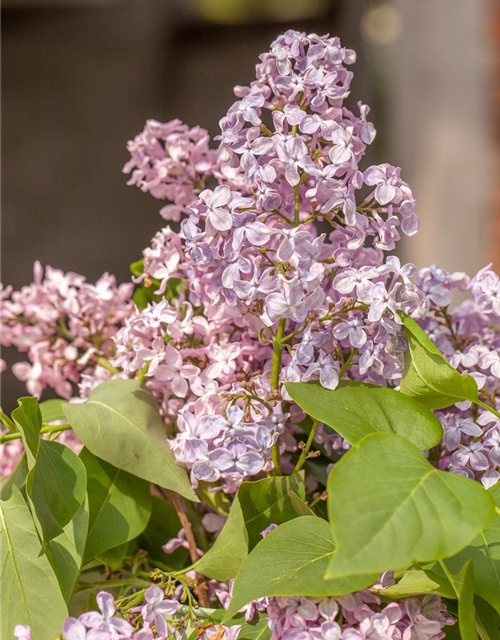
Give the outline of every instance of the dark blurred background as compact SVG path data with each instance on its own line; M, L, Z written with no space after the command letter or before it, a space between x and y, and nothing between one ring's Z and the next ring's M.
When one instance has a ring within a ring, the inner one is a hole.
M127 159L126 142L140 132L147 117L164 121L178 117L190 125L200 124L216 136L219 120L233 101L232 86L251 82L258 56L281 31L290 28L335 35L358 53L352 99L369 103L379 135L370 161L399 164L418 201L423 230L403 245L403 257L421 267L436 261L446 268L472 271L499 257L498 120L498 76L499 2L489 0L4 0L2 13L3 167L2 201L2 281L17 288L31 281L33 260L82 273L94 281L107 270L121 281L129 280L128 264L137 258L163 220L157 215L162 203L126 184L121 168ZM5 407L10 408L25 386L6 372L3 382ZM8 352L3 355L9 363L16 359Z

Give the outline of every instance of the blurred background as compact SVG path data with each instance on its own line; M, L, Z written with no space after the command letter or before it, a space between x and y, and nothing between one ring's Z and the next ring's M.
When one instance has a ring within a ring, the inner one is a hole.
M200 125L216 136L219 120L233 100L232 86L252 81L256 60L280 31L291 28L340 36L343 45L358 51L351 102L361 99L370 105L378 134L370 161L399 164L417 199L422 231L402 245L402 257L422 267L437 261L442 267L473 272L490 261L500 268L500 184L498 178L500 134L500 3L496 0L4 0L2 14L3 169L2 202L2 281L17 288L31 281L33 260L82 273L94 282L105 270L115 274L119 282L129 280L129 263L137 259L163 221L157 213L163 203L127 184L121 169L128 157L125 143L141 130L147 117L164 121L178 117L190 125ZM25 389L8 373L3 380L3 404L10 408ZM16 359L8 352L3 355L9 363Z

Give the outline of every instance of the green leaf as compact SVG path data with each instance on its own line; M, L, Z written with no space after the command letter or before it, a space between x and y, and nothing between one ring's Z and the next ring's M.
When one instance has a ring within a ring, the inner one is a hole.
M145 260L141 259L130 264L130 271L133 275L137 277L141 275L142 275L144 268L143 264Z
M476 629L476 612L474 604L474 572L472 562L469 560L464 566L460 573L455 576L448 575L453 583L458 599L458 623L462 640L478 640L478 635Z
M36 460L36 464L31 468L27 478L27 490L35 521L38 526L42 539L46 542L62 534L64 528L78 511L85 498L87 480L84 466L77 456L67 447L56 441L41 440ZM28 467L30 465L28 456Z
M271 636L271 631L268 625L267 618L264 616L261 617L248 622L243 619L240 623L241 628L238 634L238 640L269 640Z
M476 593L491 605L500 615L500 516L496 515L495 519L470 544L454 557L446 559L446 565L452 573L458 573L467 560L471 558L474 568ZM500 483L496 483L488 492L494 500L497 507L500 508Z
M153 565L157 561L173 569L180 569L187 566L188 558L188 551L182 547L178 549L172 554L166 554L162 548L169 540L177 536L181 528L181 525L176 512L172 504L155 496L152 496L152 513L146 528L139 538L139 543L140 547L148 551L149 557Z
M11 498L0 505L1 545L1 579L2 583L1 596L1 638L13 638L14 625L25 624L30 626L35 640L53 640L61 630L62 623L67 614L67 608L56 577L46 556L39 556L40 542L28 507L18 489L14 485Z
M406 598L419 595L429 594L438 595L447 598L455 598L455 592L447 578L428 570L410 569L404 573L398 583L390 587L376 591L380 595L392 599Z
M101 384L91 391L89 399L86 403L67 404L64 409L67 418L79 438L94 455L116 467L165 488L170 489L193 501L199 500L191 487L186 470L176 463L175 458L166 438L165 425L160 415L153 395L136 380L112 380Z
M446 359L416 322L401 312L401 317L406 328L406 332L409 348L405 355L405 362L403 375L400 387L402 393L412 397L431 409L442 409L464 400L476 401L478 397L478 391L476 381L469 375L462 375L450 365Z
M499 616L491 606L484 600L480 597L476 595L474 599L474 603L476 611L476 627L482 640L500 640L500 620Z
M466 546L494 517L494 503L490 495L476 482L452 473L440 471L433 467L412 443L397 435L379 433L367 436L355 445L334 468L328 480L329 514L337 550L327 572L329 578L393 570L402 570L415 563L425 563L453 555Z
M18 429L22 436L23 443L25 447L28 460L28 465L31 470L34 465L40 444L40 432L42 425L42 421L40 409L36 398L30 397L23 397L17 400L19 405L12 413L12 417Z
M42 422L41 412L37 400L30 397L18 399L19 407L13 411L12 415L21 434L25 448L27 464L29 471L26 482L27 493L37 528L44 543L62 534L65 526L69 523L80 507L85 497L86 485L86 471L78 457L68 448L58 442L39 439Z
M236 496L231 508L229 516L222 530L212 546L208 551L194 566L197 572L210 578L220 581L224 581L234 577L248 553L248 536L243 513L238 496Z
M84 563L108 550L131 540L143 532L148 522L151 512L151 500L149 483L134 476L94 456L91 452L83 448L80 457L86 468L88 477L89 525L84 557Z
M441 424L432 411L415 400L401 393L388 388L362 383L349 381L340 383L334 391L326 389L316 382L302 383L286 383L287 391L295 402L310 416L331 427L350 443L354 444L369 433L380 432L396 433L410 441L421 450L428 450L440 442L443 433Z
M303 516L283 524L266 536L249 555L238 572L234 585L230 605L225 619L229 619L246 604L258 598L269 596L308 596L317 597L341 595L367 587L377 579L377 573L345 579L325 579L324 575L330 560L335 552L333 537L328 523L323 519L311 516Z
M129 546L129 542L125 542L117 546L107 550L102 554L101 554L100 558L109 568L113 570L117 570L122 564L124 559L127 554Z
M257 481L242 483L234 500L226 524L211 548L196 564L196 570L201 574L217 580L227 580L234 577L248 553L262 538L260 533L272 523L280 524L298 516L297 507L297 500L305 498L304 477L302 473L292 476L267 478ZM290 497L293 492L295 497Z
M67 420L63 408L68 402L61 399L51 399L40 403L40 409L43 423L50 423L56 421L62 421L67 422Z
M49 542L46 551L47 557L56 575L65 601L69 603L79 576L83 560L83 556L88 529L89 513L88 501L85 500L71 521L64 528L63 533Z

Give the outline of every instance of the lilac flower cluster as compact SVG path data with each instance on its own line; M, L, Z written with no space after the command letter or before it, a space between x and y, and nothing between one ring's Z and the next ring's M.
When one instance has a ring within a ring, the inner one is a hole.
M471 279L461 272L449 273L435 266L420 271L417 283L430 300L430 310L423 323L425 330L448 359L460 372L469 374L475 378L482 398L493 407L500 409L498 399L500 388L500 280L489 265L482 269ZM500 479L500 422L495 415L467 402L439 411L438 416L443 424L444 438L437 451L440 466L470 478L480 479L485 487L489 488ZM457 306L450 308L453 298L452 290L469 293L470 297Z
M270 349L259 344L257 337L235 325L228 331L228 319L195 314L192 304L181 297L171 302L164 300L132 315L115 337L116 356L112 363L130 376L139 376L158 399L164 417L179 433L172 443L177 459L191 470L194 486L200 480L215 481L224 476L227 489L235 490L243 477L269 470L269 457L272 446L283 429L285 416L262 401L269 393L269 383L262 370L270 356Z
M132 284L117 285L114 277L106 273L94 284L88 283L83 276L70 272L66 273L48 266L45 271L37 261L34 268L34 282L18 291L14 291L9 287L3 290L0 317L2 325L0 341L4 347L15 346L18 351L27 353L29 362L20 362L13 365L12 370L16 377L26 382L28 393L39 398L44 388L51 387L63 398L70 399L74 385L92 377L94 385L110 376L106 360L114 351L113 337L121 324L131 311Z
M279 398L288 399L282 382L316 380L333 390L342 374L383 384L400 377L405 343L398 309L420 319L429 307L425 296L410 280L415 268L385 254L400 238L399 229L411 236L418 228L411 191L398 170L388 165L372 166L363 172L357 167L376 132L367 119L369 109L360 103L358 116L343 106L353 74L345 68L355 60L353 52L340 48L339 39L289 32L277 39L257 67L257 78L249 88L236 87L237 99L221 122L217 167L211 172L219 184L213 189L193 190L180 237L168 227L159 232L143 255L143 273L136 280L162 296L173 278L183 282L176 300L158 303L132 315L118 335L116 366L144 380L160 402L164 417L177 421L178 434L174 445L178 459L192 470L193 481L222 479L228 491L245 477L269 469L271 448L283 429L284 411ZM176 121L162 133L155 122L150 137L139 137L132 161L140 164L135 151L155 148L158 158L170 157L166 140L181 125ZM295 443L285 435L280 438L281 452ZM277 368L274 346L278 337L281 344ZM155 186L159 173L144 181ZM349 356L351 365L348 375L343 366ZM368 195L361 200L359 193L368 186ZM187 164L196 164L197 154ZM143 162L150 170L155 163ZM326 231L318 232L318 221Z
M144 593L144 605L130 608L127 613L118 615L114 598L109 592L100 592L96 597L99 611L92 611L81 614L78 618L69 617L64 621L62 633L64 640L148 640L172 638L179 640L186 637L185 622L174 618L179 608L178 594L174 594L174 598L166 598L164 590L156 585L152 585ZM216 626L217 632L222 629L224 640L236 640L241 627L237 625L230 628ZM14 633L18 640L32 640L31 629L25 625L17 625ZM211 626L207 628L198 635L198 640L213 640L214 636Z
M382 606L379 598L366 589L355 593L340 597L323 599L302 597L272 598L268 600L267 609L268 624L272 632L271 640L440 640L445 636L443 626L454 624L455 619L446 612L446 608L438 596L427 596L392 602Z
M210 139L208 132L200 127L190 128L179 120L173 120L167 123L161 123L155 120L148 120L143 131L127 144L131 157L122 170L125 173L133 172L127 184L137 186L159 199L168 199L172 203L163 207L160 212L164 219L178 221L185 210L186 205L193 201L198 193L203 190L206 180L217 170L217 153L209 147Z

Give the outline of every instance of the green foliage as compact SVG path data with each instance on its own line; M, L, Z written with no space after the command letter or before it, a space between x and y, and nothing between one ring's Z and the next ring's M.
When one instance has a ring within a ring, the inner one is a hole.
M114 380L103 383L91 391L89 399L86 403L67 404L64 408L65 413L76 434L88 449L96 456L116 467L133 475L176 492L193 501L198 500L191 486L186 472L176 461L166 438L165 427L153 395L136 380Z
M474 599L474 604L476 612L476 627L482 640L500 640L500 617L490 605L480 597L476 595Z
M404 573L399 581L394 585L380 591L380 595L392 599L397 599L426 594L437 595L448 598L455 598L455 591L447 578L440 575L429 570L421 570L412 568Z
M497 514L495 518L471 543L455 556L447 559L445 563L451 572L458 573L470 558L474 567L475 585L475 592L491 605L500 615L500 515ZM500 483L496 483L489 491L495 502L496 507L500 509Z
M26 624L31 626L34 638L38 640L53 640L60 631L62 621L67 614L67 608L56 577L47 557L40 554L40 542L28 507L18 489L14 485L11 497L0 504L2 586L1 593L1 638L12 638L15 624Z
M270 477L258 481L242 483L232 505L227 522L210 550L195 565L198 572L211 578L219 580L226 580L234 577L248 553L261 539L261 532L272 523L281 524L302 514L299 506L305 497L303 473L288 477Z
M163 298L169 300L178 297L180 288L182 287L184 281L179 278L169 278L166 289L164 294L159 295L155 293L161 285L160 281L154 278L148 277L147 283L137 287L134 292L133 299L139 310L145 309L148 304L160 302ZM144 271L143 259L133 262L130 266L130 271L135 277L139 277Z
M421 450L427 450L438 444L442 437L442 426L432 411L415 400L389 388L349 381L340 383L334 391L326 389L316 382L302 383L286 383L286 388L293 400L310 416L331 427L350 443L354 444L368 434L378 432L395 433L409 440Z
M63 533L49 542L46 549L46 554L58 580L65 601L69 604L72 595L79 576L83 561L83 556L88 529L89 517L88 501L85 500L73 518L64 528Z
M85 497L86 485L86 474L84 465L70 449L57 442L39 439L42 425L41 413L36 398L26 397L19 400L19 406L12 414L25 445L27 464L29 471L26 482L27 493L37 527L44 543L62 534L65 526L69 523L80 507Z
M43 423L49 423L60 420L66 422L66 417L63 409L68 403L61 399L52 399L39 403Z
M139 544L141 548L147 550L149 555L153 562L158 562L173 569L179 570L186 566L188 562L188 552L185 548L181 547L171 554L166 554L162 548L168 540L176 537L181 527L178 517L172 504L156 496L152 496L152 509L151 516L146 528L139 538Z
M320 597L345 594L368 586L376 580L378 574L362 575L350 578L323 579L328 565L335 552L333 537L328 523L322 519L312 516L303 516L283 524L266 536L249 555L239 570L234 584L232 598L227 615L228 619L246 604L255 599L266 596L286 596L299 595Z
M405 362L403 376L400 388L401 392L416 399L424 405L432 409L441 409L464 400L476 401L478 393L476 381L469 375L462 375L448 363L446 359L416 322L401 312L402 319L406 329L406 333L408 341L408 350L405 354Z
M147 525L151 512L151 500L149 483L109 464L93 455L90 451L84 449L79 456L86 467L88 478L89 520L88 533L84 557L86 562L108 550L128 542L142 533Z
M473 566L470 560L464 566L462 570L457 576L453 576L452 580L455 587L458 599L458 617L460 633L462 640L477 640L478 636L476 629L476 611L474 605L474 573Z
M416 562L425 563L453 555L467 545L494 518L494 503L490 495L476 482L451 473L440 471L431 465L413 444L397 435L380 433L367 436L353 447L334 468L328 480L329 514L337 550L327 571L327 578L404 569Z

